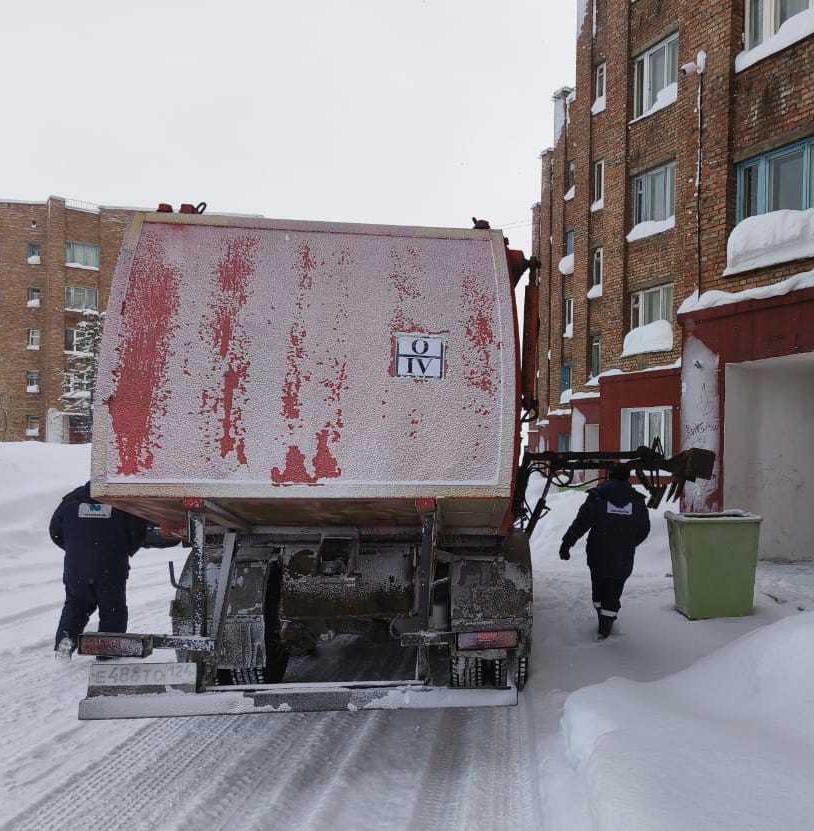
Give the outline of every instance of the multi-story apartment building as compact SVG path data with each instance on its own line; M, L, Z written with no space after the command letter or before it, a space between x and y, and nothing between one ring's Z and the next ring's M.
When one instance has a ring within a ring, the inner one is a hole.
M709 447L718 453L716 476L708 486L688 489L684 505L706 511L735 505L764 513L764 543L774 556L800 556L813 538L812 500L814 385L814 0L579 0L575 88L555 92L555 145L542 153L541 201L535 209L537 255L541 260L540 415L529 443L551 449L627 449L660 438L668 453L690 445ZM788 532L789 519L796 511L798 532Z
M53 441L86 440L82 416L66 414L70 400L86 393L66 375L74 352L77 326L87 315L105 308L121 241L132 210L101 207L51 196L46 202L0 202L0 313L4 322L0 330L0 440L47 439Z

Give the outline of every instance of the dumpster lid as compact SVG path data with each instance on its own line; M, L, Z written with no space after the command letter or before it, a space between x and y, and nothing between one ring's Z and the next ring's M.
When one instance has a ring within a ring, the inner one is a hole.
M731 509L720 512L698 513L687 512L677 513L669 511L665 512L665 517L668 521L680 523L695 523L704 521L715 520L728 523L737 522L762 522L762 516L740 509Z

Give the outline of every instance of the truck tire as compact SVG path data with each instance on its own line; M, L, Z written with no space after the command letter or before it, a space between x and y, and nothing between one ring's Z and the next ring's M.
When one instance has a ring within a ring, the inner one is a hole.
M515 668L515 685L518 691L522 690L525 686L528 679L529 665L529 656L518 656Z
M472 689L484 687L485 682L485 663L483 659L457 656L450 658L450 687L460 689Z

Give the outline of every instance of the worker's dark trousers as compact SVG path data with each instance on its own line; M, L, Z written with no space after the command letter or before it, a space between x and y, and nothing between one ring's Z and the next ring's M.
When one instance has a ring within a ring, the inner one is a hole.
M591 570L592 597L595 608L607 613L615 618L621 606L620 600L625 584L625 579L600 576Z
M75 642L84 630L90 617L98 606L99 612L99 632L127 632L128 612L126 601L126 577L121 578L91 579L65 581L65 591L66 597L56 635L55 648L64 637L69 637Z

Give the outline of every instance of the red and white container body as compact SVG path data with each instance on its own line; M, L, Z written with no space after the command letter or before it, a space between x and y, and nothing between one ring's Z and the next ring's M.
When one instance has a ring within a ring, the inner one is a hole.
M165 523L181 521L186 496L214 500L250 524L321 525L402 525L417 522L415 499L435 497L447 525L499 529L507 516L516 461L518 352L514 300L500 231L371 226L226 217L150 213L136 216L126 236L113 280L99 365L93 439L93 494Z

